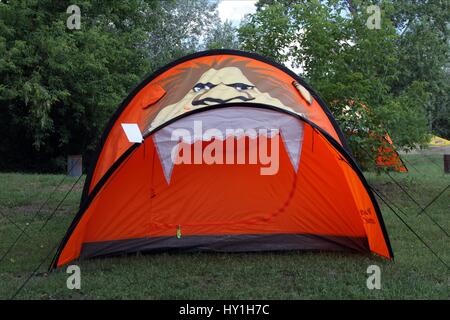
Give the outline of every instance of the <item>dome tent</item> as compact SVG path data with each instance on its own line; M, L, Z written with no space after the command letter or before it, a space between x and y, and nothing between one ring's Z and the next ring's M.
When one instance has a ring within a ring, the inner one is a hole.
M280 250L329 250L371 252L390 259L393 255L378 204L359 168L351 156L341 131L325 104L305 82L287 68L258 55L232 50L211 50L184 57L162 68L146 78L121 104L104 131L92 166L87 176L79 210L62 241L50 268L56 268L74 260L127 253L169 250L234 252ZM143 139L132 140L126 125L135 125Z
M367 121L364 121L363 113L367 116L372 113L370 108L360 101L352 100L348 100L341 112L342 112L341 116L345 119L353 122L358 125L347 125L344 129L348 135L357 135L362 132L365 135L371 140L376 141L379 145L376 151L372 150L367 150L359 146L362 151L368 155L375 157L374 161L377 167L399 172L408 172L408 169L397 151L397 149L387 131L380 125L379 126L378 130L373 130L367 126ZM364 126L363 122L366 122L366 126ZM338 101L333 102L338 104Z

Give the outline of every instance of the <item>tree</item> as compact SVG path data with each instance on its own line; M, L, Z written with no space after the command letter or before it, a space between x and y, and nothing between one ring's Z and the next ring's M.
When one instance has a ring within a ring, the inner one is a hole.
M230 21L226 21L223 23L219 23L214 29L207 33L205 41L205 45L206 49L239 49L239 45L240 46L237 34L237 31Z
M139 79L148 65L144 50L137 47L144 37L146 19L139 10L143 5L150 10L157 8L157 4L151 2L129 1L127 7L120 1L110 1L107 6L97 1L85 1L78 4L81 10L81 30L69 30L66 25L66 21L69 16L66 12L67 7L62 2L49 0L39 1L28 0L0 3L0 75L2 82L0 89L0 121L7 134L1 147L2 163L7 168L34 166L29 162L40 161L35 165L45 167L48 159L53 159L53 164L48 164L47 169L54 168L59 157L72 153L81 153L86 148L93 148L92 142L99 133L107 118L107 114L111 114L118 102Z
M398 80L394 86L394 90L399 91L403 90L416 80L425 83L425 89L429 94L426 107L429 129L439 135L450 138L450 21L450 3L441 0L421 1L400 0L393 2L396 14L391 17L401 35L399 39L399 75Z
M0 107L0 124L4 133L0 150L1 170L55 170L63 167L66 155L83 153L89 158L97 143L101 131L121 100L125 98L132 87L138 84L144 75L172 59L195 50L200 45L203 34L212 28L216 22L215 2L206 0L187 1L179 0L159 1L145 0L77 1L81 14L81 30L67 29L66 22L70 15L64 2L53 0L24 0L20 1L0 1Z
M172 1L160 1L161 6L161 10L150 13L156 22L152 29L147 35L148 37L145 43L148 52L152 70L156 69L173 60L187 54L204 48L204 39L216 29L222 27L218 16L217 9L218 0L196 0L192 1L180 0Z
M302 74L319 93L331 107L333 113L341 122L343 129L346 129L346 117L352 112L362 113L358 108L348 110L348 106L363 105L370 110L364 125L370 125L370 130L382 132L386 128L398 146L406 149L410 149L426 142L428 129L426 111L429 106L432 86L431 77L418 76L414 66L405 54L412 40L418 42L414 45L422 50L427 47L432 58L426 60L432 74L437 75L442 65L436 61L446 56L443 45L434 46L445 38L437 35L427 42L421 37L405 39L408 32L404 31L406 1L402 4L395 1L377 2L381 9L380 29L369 29L366 24L370 14L366 10L373 2L357 0L337 1L264 0L259 2L258 11L247 19L240 28L239 35L244 49L259 52L284 63L289 61L302 70ZM353 151L362 163L373 163L358 149L377 149L379 142L362 133L365 128L361 127L359 131L361 135L347 134ZM437 13L445 9L437 5L432 12L423 13L417 20L445 21L442 15ZM433 33L430 27L428 32Z

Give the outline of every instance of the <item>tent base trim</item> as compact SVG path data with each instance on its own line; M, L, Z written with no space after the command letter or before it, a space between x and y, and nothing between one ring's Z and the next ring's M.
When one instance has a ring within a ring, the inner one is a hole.
M242 234L240 235L200 235L182 236L179 240L175 235L170 237L154 237L84 243L82 247L80 258L83 259L105 256L118 255L125 253L175 251L194 252L198 251L221 252L246 252L269 251L304 250L343 251L370 252L368 242L366 237L353 237L307 234Z

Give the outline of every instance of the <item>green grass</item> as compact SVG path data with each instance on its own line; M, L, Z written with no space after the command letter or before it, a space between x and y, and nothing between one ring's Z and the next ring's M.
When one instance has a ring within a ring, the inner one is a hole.
M42 230L44 222L76 180L68 177L40 213L33 219L40 206L63 178L59 175L0 174L0 258L4 254L21 232L18 228L27 228L26 233L0 264L0 299L9 299L40 262L45 262L16 298L23 299L105 299L109 298L138 299L318 299L449 299L449 272L399 220L380 200L382 210L396 258L394 262L367 255L321 252L297 252L229 254L154 254L90 260L80 262L82 281L81 290L68 290L66 286L67 275L63 269L48 275L44 273L51 259L43 260L54 246L60 241L75 214L82 188L82 180ZM445 261L450 264L449 238L423 214L418 216L419 209L394 183L386 174L367 173L368 181L406 214L405 221L420 234ZM410 174L395 173L391 174L423 207L450 183L450 175L444 175L441 168L419 155L411 155L405 157L410 165ZM450 189L426 210L432 218L450 232ZM370 290L366 288L367 267L373 264L380 265L382 290ZM442 156L431 155L433 161L442 166Z

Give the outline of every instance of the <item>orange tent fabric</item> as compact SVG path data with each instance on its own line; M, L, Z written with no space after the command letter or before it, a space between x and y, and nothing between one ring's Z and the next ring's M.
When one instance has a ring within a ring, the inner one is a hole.
M386 133L384 137L380 138L383 144L378 148L378 151L376 161L377 166L386 168L391 169L398 172L409 172L406 166L403 162L394 145L393 142L388 133Z
M152 252L164 250L193 250L226 252L280 250L330 250L371 252L390 259L393 255L379 207L360 170L348 151L343 135L323 101L303 80L286 68L255 54L228 50L213 50L190 55L168 65L147 78L123 102L105 130L100 143L96 159L87 177L80 209L62 242L50 268L58 267L80 258L89 258L133 252ZM130 143L122 127L124 123L136 123L144 137L142 143Z

